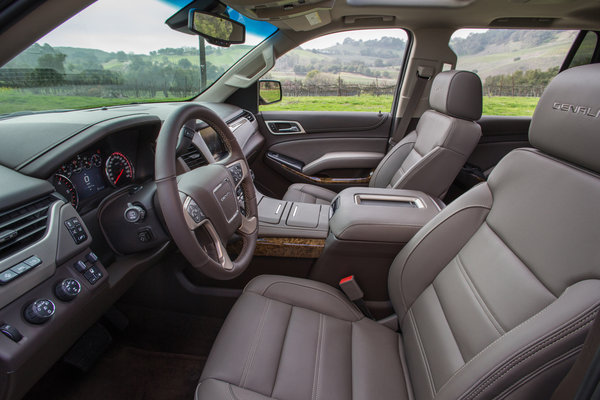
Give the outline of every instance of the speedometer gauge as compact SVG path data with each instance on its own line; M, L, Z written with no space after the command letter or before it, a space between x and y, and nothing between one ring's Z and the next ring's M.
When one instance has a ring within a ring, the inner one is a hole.
M78 194L72 182L65 176L61 174L56 174L54 177L54 185L58 193L67 199L75 209L78 207L79 199Z
M117 187L122 187L132 182L134 178L134 170L132 165L128 159L123 154L118 152L114 152L107 158L105 168L106 177L112 186Z

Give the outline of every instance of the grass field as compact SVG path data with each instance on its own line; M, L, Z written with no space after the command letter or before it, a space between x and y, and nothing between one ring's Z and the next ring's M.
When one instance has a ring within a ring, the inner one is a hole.
M142 103L187 100L180 98L170 98L158 97L153 99L139 98L103 98L88 96L67 96L39 95L27 93L22 93L17 91L0 89L0 114L9 113L19 111L38 111L58 109L75 109L94 108L112 105L121 105L135 103Z
M351 96L345 97L341 97L284 97L282 102L266 106L261 106L260 111L353 111L390 112L393 96ZM483 102L483 115L520 116L531 116L539 99L531 97L484 97Z
M113 105L118 105L134 103L185 100L178 98L158 98L153 99L117 98L104 98L80 96L65 96L37 95L8 90L0 90L0 114L8 113L25 110L29 111L50 110L55 109L92 108ZM284 97L282 102L260 107L261 111L345 111L390 112L393 96L365 96L297 97ZM483 113L487 115L522 116L531 116L539 98L523 97L484 97L483 104Z

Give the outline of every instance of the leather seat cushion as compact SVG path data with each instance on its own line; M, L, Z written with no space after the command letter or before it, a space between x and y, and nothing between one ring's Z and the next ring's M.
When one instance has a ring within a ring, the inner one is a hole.
M337 194L336 192L314 185L306 184L292 184L288 189L282 200L306 203L321 204L330 204L331 202Z
M277 399L282 400L335 399L391 399L400 400L408 398L401 336L392 330L364 317L339 291L325 284L302 279L278 276L261 276L250 282L230 313L214 345L202 375L196 394L196 399Z

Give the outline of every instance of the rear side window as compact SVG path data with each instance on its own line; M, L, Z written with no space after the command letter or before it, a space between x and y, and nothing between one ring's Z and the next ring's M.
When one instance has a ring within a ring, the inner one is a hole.
M456 69L472 71L479 75L483 84L483 115L531 116L543 91L551 79L556 75L574 40L578 31L538 30L521 30L495 29L483 30L463 29L455 32L448 44L457 55Z

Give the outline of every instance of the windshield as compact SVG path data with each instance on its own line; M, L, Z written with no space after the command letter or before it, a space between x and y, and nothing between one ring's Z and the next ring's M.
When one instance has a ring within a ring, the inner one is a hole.
M0 114L29 111L90 108L135 103L187 100L201 93L223 75L229 68L278 29L269 23L251 20L228 8L229 17L246 25L246 43L225 48L209 45L201 37L171 30L164 22L188 1L128 0L99 0L55 29L0 68Z

